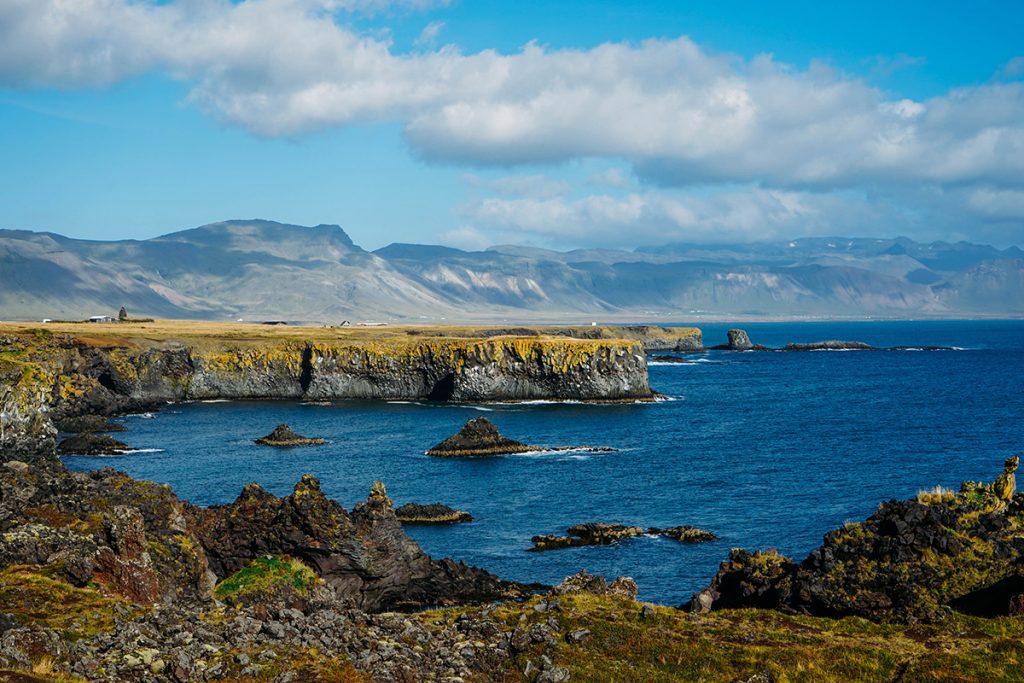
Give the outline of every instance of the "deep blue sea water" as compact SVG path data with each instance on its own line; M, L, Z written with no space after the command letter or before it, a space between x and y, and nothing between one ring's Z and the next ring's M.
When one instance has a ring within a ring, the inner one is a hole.
M675 605L706 585L731 547L774 548L800 558L819 544L824 533L848 520L865 519L883 499L908 497L937 484L955 488L962 479L994 479L1008 454L1024 452L1024 321L779 323L743 324L755 342L777 347L791 341L860 340L881 346L940 345L964 349L946 352L703 353L688 365L652 365L651 385L673 400L639 405L438 405L345 401L323 406L288 403L193 403L170 406L151 417L123 417L130 431L117 436L137 449L160 449L115 457L68 457L68 466L80 471L112 465L140 478L171 484L182 497L202 505L230 502L247 482L257 481L275 494L286 494L305 471L319 477L326 492L349 509L367 495L374 479L383 480L396 503L438 501L472 512L476 522L448 527L415 527L407 530L431 555L462 559L510 579L553 583L582 568L611 577L623 574L635 577L644 599ZM616 453L512 456L472 460L431 459L422 452L459 429L466 419L486 414L508 437L545 446L584 444L619 447ZM655 526L696 525L715 531L722 540L696 546L647 536L617 545L528 553L531 535L558 532L585 520ZM252 444L282 421L300 433L327 437L329 445L280 451ZM723 343L728 324L703 324L706 345Z

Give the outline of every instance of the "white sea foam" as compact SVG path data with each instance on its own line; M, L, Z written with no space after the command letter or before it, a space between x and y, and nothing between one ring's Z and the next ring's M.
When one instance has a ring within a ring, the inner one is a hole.
M206 404L221 403L228 403L232 401L229 399L207 399L198 402Z

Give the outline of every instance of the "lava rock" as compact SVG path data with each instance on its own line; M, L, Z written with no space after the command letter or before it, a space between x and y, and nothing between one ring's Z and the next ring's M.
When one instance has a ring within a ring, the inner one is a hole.
M597 523L584 523L567 528L568 536L540 535L532 537L533 546L529 551L544 551L569 547L612 544L622 540L642 535L646 532L640 527L617 524Z
M66 418L55 422L55 426L59 432L76 434L85 433L108 432L122 432L127 431L127 427L122 424L109 421L106 417L98 415L83 415L76 417Z
M316 437L316 438L305 437L297 434L286 424L280 424L269 434L254 441L258 444L275 447L290 447L314 445L321 445L325 443L325 439Z
M427 451L427 455L442 457L475 457L523 453L541 450L536 447L506 438L502 435L494 424L484 417L468 420L460 431Z
M809 343L790 343L783 347L782 351L839 351L862 350L877 350L877 348L864 342L854 341L829 340Z
M107 435L85 432L65 439L58 445L58 452L63 455L116 455L131 450L130 446Z
M712 532L692 526L685 525L665 529L653 528L648 529L649 534L668 537L683 543L697 543L717 540L718 536Z
M396 509L395 513L399 521L403 524L449 524L474 521L470 513L452 508L441 503L423 504L408 503Z

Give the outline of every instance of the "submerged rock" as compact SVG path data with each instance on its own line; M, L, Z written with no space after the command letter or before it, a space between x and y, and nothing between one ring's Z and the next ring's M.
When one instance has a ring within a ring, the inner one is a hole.
M662 355L653 355L649 358L652 362L678 364L686 364L693 362L680 356Z
M65 439L58 445L58 452L63 455L115 455L131 450L130 446L107 435L86 432Z
M403 524L449 524L474 521L470 513L452 508L440 503L424 504L408 503L396 509L395 513L399 521Z
M507 438L500 434L496 426L484 417L469 420L458 433L443 441L427 451L427 455L442 457L472 457L513 454L536 451L541 449Z
M68 433L111 432L122 432L127 431L127 427L122 424L110 421L104 416L91 414L67 418L55 422L55 427L59 432Z
M290 447L312 445L321 445L325 443L325 439L317 437L315 438L305 437L297 434L286 424L280 424L268 435L255 440L256 444L278 447Z

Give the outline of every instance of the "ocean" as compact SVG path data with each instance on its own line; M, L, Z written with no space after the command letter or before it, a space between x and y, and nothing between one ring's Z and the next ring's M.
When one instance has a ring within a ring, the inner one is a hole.
M286 495L304 472L318 476L326 493L349 509L368 494L373 480L383 480L395 504L440 502L471 512L475 522L444 527L406 528L431 556L460 559L512 580L554 583L582 568L606 576L632 575L644 600L677 606L707 584L731 548L775 549L801 560L831 528L868 517L882 500L912 497L921 489L995 478L1007 456L1024 450L1024 321L744 323L754 342L772 346L829 339L858 340L881 346L951 346L953 351L741 353L711 351L689 356L693 363L651 365L651 386L667 398L655 403L623 405L554 404L463 405L351 401L317 404L278 402L201 402L171 405L157 413L119 418L130 430L115 436L138 451L118 457L66 457L68 468L81 471L112 466L139 478L170 484L180 496L201 506L231 502L247 482L258 482L274 494ZM423 452L459 429L468 418L489 417L509 438L544 446L611 446L618 452L537 454L465 460L430 458ZM612 545L527 553L532 535L560 533L573 524L591 521L662 527L691 524L716 532L720 540L694 545L647 536ZM325 446L278 450L252 443L283 421L300 434L327 438ZM707 346L725 342L726 324L701 324Z

